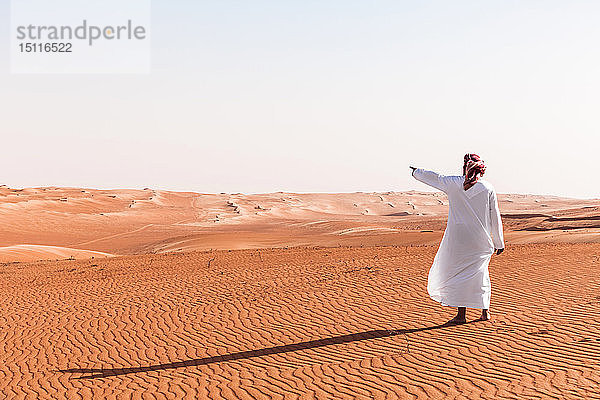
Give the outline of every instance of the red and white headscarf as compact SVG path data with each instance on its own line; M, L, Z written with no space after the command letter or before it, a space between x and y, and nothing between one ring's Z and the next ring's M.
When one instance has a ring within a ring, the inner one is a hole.
M486 166L482 159L476 154L466 154L464 157L463 174L465 178L463 185L464 190L466 190L476 183L479 179L485 172Z

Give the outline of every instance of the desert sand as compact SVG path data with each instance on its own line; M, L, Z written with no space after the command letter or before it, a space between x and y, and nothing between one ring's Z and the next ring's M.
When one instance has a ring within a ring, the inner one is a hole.
M0 275L2 306L0 313L0 398L205 398L209 399L318 398L402 399L471 398L600 398L600 201L529 195L499 195L507 243L506 253L492 258L492 322L474 322L478 312L470 310L465 326L441 326L455 311L429 300L426 291L427 273L445 226L447 199L440 193L410 192L323 194L206 194L145 190L98 190L74 188L13 189L0 186Z
M152 190L104 190L56 188L12 189L0 186L0 223L3 228L0 237L0 261L29 261L33 259L88 258L98 252L108 255L128 255L181 251L302 246L350 246L438 244L444 229L447 212L447 198L441 193L409 192L317 194L276 193L264 194L214 194L186 193ZM507 242L512 244L600 242L600 200L584 200L545 196L499 195Z

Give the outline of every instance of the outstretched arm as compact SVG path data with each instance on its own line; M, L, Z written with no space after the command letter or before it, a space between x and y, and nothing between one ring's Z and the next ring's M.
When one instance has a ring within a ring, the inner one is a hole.
M503 252L505 246L504 242L502 221L495 191L492 191L490 195L490 201L489 199L490 209L490 216L492 236L493 243L498 255Z
M423 169L416 168L411 166L412 172L412 176L416 179L426 184L446 193L449 182L448 177L439 174L432 171L428 171Z

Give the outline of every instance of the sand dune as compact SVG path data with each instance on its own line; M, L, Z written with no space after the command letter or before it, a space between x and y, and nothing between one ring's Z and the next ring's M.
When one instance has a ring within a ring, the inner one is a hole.
M274 193L264 194L218 194L184 193L154 190L99 190L75 188L37 188L15 189L0 186L0 219L3 229L0 239L0 247L30 244L62 247L124 255L197 250L305 246L437 244L445 227L448 200L442 193L408 192L319 194ZM500 195L500 206L504 218L507 243L582 242L600 242L600 201L570 199L548 196L518 195ZM14 261L31 259L14 252Z
M323 194L207 194L144 190L101 190L65 188L0 189L0 302L0 359L0 398L310 399L452 399L600 398L600 205L598 200L579 200L545 196L500 195L508 251L493 258L490 268L493 283L492 320L452 327L442 326L454 312L429 300L426 290L427 272L446 224L447 200L441 193L406 192Z
M96 251L76 249L56 246L30 245L16 245L12 246L0 247L0 262L15 261L34 261L44 259L85 259L101 257L108 257L112 255L110 254Z
M175 253L89 260L6 264L2 268L0 359L0 393L2 398L73 398L260 399L274 398L365 399L505 399L548 398L567 399L598 398L600 383L600 244L533 244L513 246L491 262L493 321L443 328L453 311L429 300L425 290L427 271L436 251L433 246L306 248ZM472 321L477 314L473 310L467 317Z

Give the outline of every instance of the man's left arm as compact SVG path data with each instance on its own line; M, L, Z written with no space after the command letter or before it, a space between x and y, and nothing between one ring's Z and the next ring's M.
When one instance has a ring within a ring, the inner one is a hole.
M503 228L500 211L498 205L497 197L495 191L491 191L489 202L490 206L490 214L492 237L493 243L496 250L497 255L501 254L504 250L505 246L503 232Z

